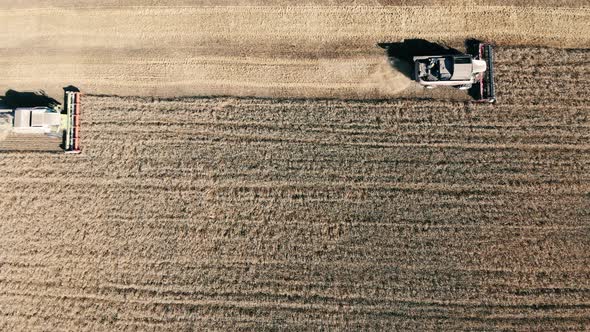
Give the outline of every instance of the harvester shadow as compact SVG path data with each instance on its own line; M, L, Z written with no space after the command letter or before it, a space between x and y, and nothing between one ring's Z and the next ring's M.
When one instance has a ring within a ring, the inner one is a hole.
M401 42L378 43L377 45L385 50L390 65L396 70L413 80L415 79L414 69L414 63L413 56L442 55L462 54L463 52L438 43L431 42L424 39L406 39Z
M4 96L0 97L1 103L8 107L14 109L22 107L53 107L61 105L58 101L54 99L47 95L44 91L28 92L21 92L14 90L10 89L6 91Z

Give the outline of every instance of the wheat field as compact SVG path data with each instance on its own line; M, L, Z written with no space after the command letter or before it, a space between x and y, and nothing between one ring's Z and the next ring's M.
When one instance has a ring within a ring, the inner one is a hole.
M425 99L354 100L211 97L168 98L86 95L83 101L83 155L76 156L30 153L0 154L0 330L7 331L285 330L587 330L590 314L590 161L589 50L534 47L498 47L497 56L498 105L491 105L449 100ZM512 72L515 66L525 69L519 76Z

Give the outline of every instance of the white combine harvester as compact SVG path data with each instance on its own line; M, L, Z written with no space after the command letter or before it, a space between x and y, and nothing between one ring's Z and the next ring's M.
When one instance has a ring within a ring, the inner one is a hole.
M35 107L5 107L0 110L0 152L19 151L38 151L55 152L64 151L70 154L76 154L81 152L80 141L80 120L81 106L80 101L81 94L77 89L64 91L64 105L63 109L58 105ZM22 93L24 94L35 95L35 93ZM47 97L43 93L41 96Z
M417 56L413 57L415 67L415 80L426 88L431 89L441 86L450 86L465 90L472 90L474 86L478 89L473 94L477 101L495 103L495 95L493 75L493 54L491 45L487 44L480 44L476 54L457 54L437 55Z

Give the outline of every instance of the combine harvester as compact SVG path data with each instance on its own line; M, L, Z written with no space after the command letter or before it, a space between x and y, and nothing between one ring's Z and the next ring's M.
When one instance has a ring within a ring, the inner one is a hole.
M493 54L492 45L480 43L471 47L467 53L461 54L431 55L413 57L416 83L417 82L429 90L441 86L447 86L456 87L463 90L469 90L470 95L478 102L486 102L493 103L496 101L494 85L493 60Z
M58 103L47 106L38 106L28 107L10 106L0 107L0 153L5 152L64 152L70 154L77 154L81 152L80 135L81 93L76 89L64 89L64 109ZM32 93L22 93L25 94L36 95Z

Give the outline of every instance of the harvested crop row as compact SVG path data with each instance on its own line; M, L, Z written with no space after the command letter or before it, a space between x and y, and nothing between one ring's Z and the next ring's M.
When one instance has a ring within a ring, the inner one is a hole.
M60 146L61 140L57 138L49 138L44 135L21 135L23 134L16 135L7 135L4 137L0 137L0 151L48 151L59 152L61 151Z
M423 38L459 45L467 38L478 38L503 45L539 45L582 48L590 46L589 8L560 8L493 6L365 6L292 6L164 7L12 8L0 7L0 22L3 33L0 37L1 51L0 72L4 73L0 89L44 89L56 96L62 95L59 88L73 83L88 93L153 96L208 95L323 98L329 97L360 98L386 98L397 96L411 84L400 72L393 71L377 43L410 38ZM486 29L481 30L482 22L486 22Z
M128 0L124 2L116 0L99 0L93 1L91 6L86 1L48 0L15 0L2 5L7 8L43 8L66 7L70 8L123 7L161 7L165 6L172 7L209 6L269 6L268 0L165 0ZM500 0L277 0L272 2L272 6L307 6L311 5L322 6L416 6L431 6L436 5L459 6L493 6L506 5L506 1ZM514 0L509 3L513 6L540 7L587 7L588 3L584 0L562 0L558 2L547 0Z
M82 330L211 329L264 328L380 330L551 329L581 329L588 315L589 261L590 161L590 109L587 96L578 92L590 89L582 71L590 59L588 51L533 48L498 48L498 103L494 106L453 101L400 99L363 101L233 98L188 98L174 99L86 96L84 103L83 155L3 154L0 158L0 211L0 296L0 330ZM512 67L529 67L523 80L512 79ZM555 89L542 79L571 75Z

